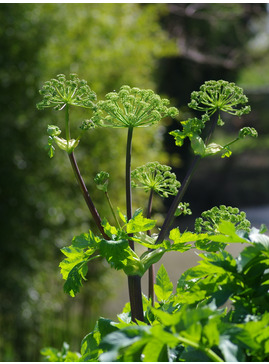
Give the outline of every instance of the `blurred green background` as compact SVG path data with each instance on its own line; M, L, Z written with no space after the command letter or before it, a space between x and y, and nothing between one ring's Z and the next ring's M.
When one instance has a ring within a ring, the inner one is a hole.
M268 206L269 200L268 180L269 160L267 154L269 143L268 103L269 93L269 18L267 4L139 4L86 3L82 4L0 4L0 103L1 107L0 198L1 229L0 248L0 361L40 361L40 348L47 346L61 347L63 340L68 342L72 350L79 350L81 338L91 330L98 315L109 315L114 319L114 305L119 312L124 304L117 297L119 273L112 274L102 262L92 264L87 282L76 299L63 294L63 283L58 266L63 257L59 248L70 244L73 236L92 228L89 213L81 196L65 154L58 149L54 158L50 161L44 148L47 142L46 129L48 123L62 125L62 113L50 110L37 112L35 105L40 99L38 92L44 82L60 73L76 72L80 78L85 78L100 100L107 92L118 89L123 84L152 89L171 100L180 110L181 120L191 115L187 107L191 91L198 89L203 82L210 79L223 79L233 82L244 88L253 110L250 115L239 120L231 118L218 136L220 140L236 132L244 125L254 126L259 132L259 140L248 140L239 145L230 159L209 158L200 165L185 200L190 202L194 217L215 204L222 204L244 207ZM93 178L101 169L111 174L110 195L114 205L124 209L124 198L121 194L124 174L126 130L101 130L96 129L86 135L76 154L81 171L102 215L108 214L108 209L102 198L102 194L95 189ZM160 126L135 131L133 167L155 160L171 165L179 180L183 178L192 157L188 143L179 152L168 132L179 127L177 122L165 119ZM154 212L160 222L169 202L156 201ZM74 131L84 118L88 118L87 112L75 112L71 115ZM143 203L143 195L133 202L137 208ZM190 229L193 219L179 222Z

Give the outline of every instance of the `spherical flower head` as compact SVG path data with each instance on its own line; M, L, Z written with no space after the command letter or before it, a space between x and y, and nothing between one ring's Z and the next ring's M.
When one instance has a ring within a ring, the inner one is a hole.
M209 210L202 213L200 218L195 219L195 233L207 233L214 234L218 233L218 225L222 220L229 221L235 224L237 230L244 230L248 232L250 231L250 227L251 225L250 221L246 219L246 215L245 212L241 211L237 208L229 206L221 205L220 207L216 207L216 206Z
M168 107L170 102L166 99L162 99L159 95L155 94L152 90L148 90L140 89L136 87L132 88L129 86L125 85L120 88L119 92L111 92L106 95L106 100L97 103L97 110L93 117L94 122L99 123L106 127L115 127L119 128L130 127L144 127L149 126L158 122L163 118L169 116L174 117L178 114L178 110L174 107Z
M95 92L91 90L86 81L78 78L76 74L70 74L70 79L68 80L65 75L59 74L56 78L49 81L45 82L42 88L39 92L43 96L43 100L37 104L37 109L43 109L51 107L57 110L61 110L67 105L73 105L86 108L95 109L96 96Z
M193 109L206 112L210 116L217 111L223 111L233 115L241 116L250 112L250 106L245 106L249 99L243 94L243 89L239 87L232 83L222 80L215 81L211 80L212 81L207 81L200 87L200 91L196 91L192 92L191 97L191 102L187 105ZM219 125L223 125L223 121L219 118Z
M171 167L163 165L158 162L150 162L138 168L131 172L132 182L132 187L143 188L147 192L152 190L156 193L162 197L167 197L170 195L176 195L179 188L181 184L177 181L175 173L170 172Z

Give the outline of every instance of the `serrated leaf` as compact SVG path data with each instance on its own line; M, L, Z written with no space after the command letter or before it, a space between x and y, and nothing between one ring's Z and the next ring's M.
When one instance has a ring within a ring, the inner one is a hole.
M73 267L86 260L90 254L86 255L83 249L75 247L71 245L72 246L62 248L61 251L67 258L62 261L59 265L61 269L61 273L64 279L66 280L70 272L73 268ZM94 251L93 249L92 254Z
M162 264L158 271L156 277L156 284L154 284L154 290L158 300L163 302L167 300L171 295L173 291L173 283L171 282L167 272L164 266Z
M119 210L119 206L117 209L118 213L119 216L124 223L125 225L127 222L127 217L121 213L120 208Z
M153 220L145 218L142 216L142 212L140 210L137 214L136 212L133 217L129 221L126 226L127 232L128 234L141 232L144 231L151 230L156 224L156 220Z
M90 230L89 233L84 233L74 237L72 240L72 245L75 247L83 249L84 248L93 248L97 249L100 241L100 238L95 236Z
M199 235L189 232L184 232L182 235L180 232L178 228L177 228L170 230L169 239L170 239L175 242L171 245L171 250L174 250L182 252L189 250L193 246L190 244L185 244L196 240L197 240L198 236Z
M128 240L117 240L119 241L107 240L103 239L100 243L100 254L107 259L108 263L110 263L110 265L116 269L123 269L127 262L127 258L128 258L130 254L128 250L129 245Z
M87 275L88 269L87 263L92 260L97 258L100 256L94 256L94 257L86 259L83 261L75 265L69 272L64 285L64 292L70 294L70 296L75 297L76 294L79 293L80 288L82 285L82 280L86 280L85 276Z
M102 256L106 258L107 262L115 269L120 270L118 269L123 269L127 275L137 275L142 276L144 273L144 267L142 263L137 255L129 246L129 241L124 239L118 240L107 240L103 239L100 244L100 252Z

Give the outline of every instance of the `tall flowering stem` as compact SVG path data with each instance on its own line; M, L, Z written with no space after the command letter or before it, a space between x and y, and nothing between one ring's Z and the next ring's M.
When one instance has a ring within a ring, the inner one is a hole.
M60 138L61 131L58 126L49 125L47 131L49 135L48 148L49 146L49 156L53 157L55 147L52 146L52 142L55 142L59 148L67 152L69 157L70 162L76 178L86 203L99 230L104 238L108 240L108 237L104 231L99 214L90 196L80 172L74 153L74 149L76 148L83 133L94 126L92 122L84 121L81 127L81 131L80 136L76 139L71 139L70 130L69 109L71 105L94 110L95 106L96 94L91 90L86 81L78 78L76 74L71 74L68 80L65 75L59 74L55 79L45 82L40 92L43 97L42 101L37 104L37 108L41 110L47 108L52 108L58 111L65 109L65 129L66 139Z
M133 129L136 127L145 127L158 123L163 117L170 116L174 116L178 114L178 110L173 107L168 107L169 100L162 98L151 90L145 90L125 85L120 88L119 92L111 92L106 95L106 100L98 102L97 106L97 110L92 119L94 123L107 127L120 128L128 128L128 132L126 148L126 166L125 175L126 197L126 202L127 220L132 219L132 203L131 180L131 165L132 145ZM143 321L142 291L141 290L141 277L130 275L128 279L129 294L130 300L132 320L135 321L136 319ZM131 239L129 242L130 248L134 250L134 243Z
M161 164L155 161L156 162L150 162L145 165L136 168L132 173L132 186L136 188L142 188L146 192L150 192L148 203L147 214L147 218L151 218L153 195L156 194L162 197L167 197L170 195L176 195L179 187L180 187L180 182L176 180L176 175L170 171L171 167ZM148 286L149 296L152 300L152 304L154 304L154 284L155 278L154 269L154 265L152 264L149 269L149 284ZM150 236L152 232L148 231L148 235Z

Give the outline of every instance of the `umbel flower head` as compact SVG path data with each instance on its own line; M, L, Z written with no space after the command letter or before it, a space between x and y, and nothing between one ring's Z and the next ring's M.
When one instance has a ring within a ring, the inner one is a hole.
M230 83L226 81L222 80L214 81L216 80L211 80L205 82L200 88L200 90L192 92L191 97L191 102L187 105L193 109L206 112L210 116L217 111L223 111L233 115L241 116L250 112L250 106L244 105L248 102L248 98L243 94L243 89L235 85L235 83ZM219 118L219 125L223 125L223 121Z
M129 86L125 85L121 87L119 92L111 92L106 95L106 101L99 101L97 105L97 111L92 118L95 123L100 123L106 127L114 127L118 128L131 127L145 127L156 123L166 116L174 117L178 114L178 110L174 107L168 107L170 101L162 98L151 90L140 89L136 87L132 88Z
M132 182L132 187L143 188L147 192L152 190L156 193L162 197L167 197L170 195L176 195L179 187L181 185L179 181L178 182L174 173L170 172L171 168L170 166L160 164L159 162L150 162L138 168L131 172ZM137 182L133 181L136 180Z
M43 100L37 104L37 109L43 109L51 107L57 110L61 110L67 105L73 105L88 108L94 109L95 107L96 96L95 92L91 90L87 83L87 81L79 79L76 74L70 74L70 78L71 79L67 80L65 74L60 74L55 78L45 82L42 88L39 92L43 96Z
M235 224L237 230L244 230L248 232L250 231L251 224L249 220L246 219L246 212L241 211L237 208L229 206L222 205L219 207L216 206L209 210L202 213L200 217L195 220L195 233L209 233L214 234L218 233L218 225L222 220L229 221Z

